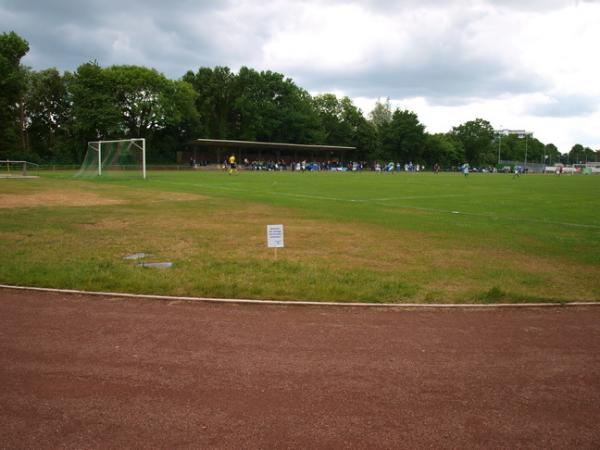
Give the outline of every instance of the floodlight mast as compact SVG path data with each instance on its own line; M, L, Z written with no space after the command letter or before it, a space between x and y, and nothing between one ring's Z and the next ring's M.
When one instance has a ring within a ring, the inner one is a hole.
M516 135L520 138L525 137L525 149L524 166L525 168L527 163L528 137L533 136L533 132L525 130L500 129L495 131L499 136L498 159L498 165L501 161L500 153L501 137L503 135L509 136L507 135Z
M500 157L501 147L501 140L502 134L501 130L496 130L496 134L497 133L499 137L498 154L498 165L500 165L501 161L501 155ZM501 126L502 128L502 125Z
M528 141L528 135L526 132L525 137L525 153L524 164L524 168L528 167L527 166L527 159Z

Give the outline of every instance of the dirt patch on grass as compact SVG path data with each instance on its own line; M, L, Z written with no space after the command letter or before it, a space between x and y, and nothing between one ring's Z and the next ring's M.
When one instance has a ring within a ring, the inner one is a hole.
M109 198L99 194L88 192L80 192L72 190L52 190L52 191L12 195L0 194L0 208L31 208L61 206L88 206L111 205L126 203L126 201L121 199Z
M151 198L151 202L159 202L172 201L176 202L185 201L196 201L205 200L208 198L205 196L196 194L184 193L164 192L160 192Z
M72 189L68 190L53 189L49 191L45 191L9 194L0 194L0 208L30 208L64 206L76 207L87 206L116 205L129 203L133 201L138 201L142 200L150 203L165 202L200 201L206 200L207 196L185 193L159 192L155 193L144 191L134 191L134 195L127 198L119 198L106 190L86 191Z
M266 247L266 225L284 223L285 231L285 248L279 251L286 260L303 263L313 262L325 267L345 270L366 269L389 273L401 271L420 265L434 244L428 239L426 234L409 230L391 230L365 223L337 223L323 220L307 219L290 210L262 205L236 205L230 209L205 210L201 214L191 210L185 214L160 215L152 219L152 225L162 232L151 240L156 244L158 240L170 240L169 248L173 249L181 240L196 243L185 248L203 248L205 252L218 255L219 259L229 259L239 261L250 259L273 259L273 250Z

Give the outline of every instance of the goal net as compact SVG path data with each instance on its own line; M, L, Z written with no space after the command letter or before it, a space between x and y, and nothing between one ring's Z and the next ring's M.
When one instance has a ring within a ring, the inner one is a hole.
M26 161L8 160L0 160L0 178L37 178L37 171L39 167L37 164Z
M145 139L139 138L137 139L131 139L96 141L88 142L87 151L82 164L76 176L81 177L108 176L129 176L146 178L146 164Z

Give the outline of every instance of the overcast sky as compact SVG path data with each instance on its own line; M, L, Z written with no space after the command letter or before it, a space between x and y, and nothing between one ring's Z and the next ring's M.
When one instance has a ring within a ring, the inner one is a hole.
M415 111L429 132L444 132L466 121L479 117L489 120L495 128L527 129L545 143L553 142L565 153L576 143L600 150L600 0L375 0L353 1L321 0L223 0L0 0L0 32L15 31L30 43L30 52L22 61L36 70L55 67L61 70L75 70L79 64L95 59L102 65L137 64L155 68L174 80L189 70L224 65L236 71L242 66L281 72L313 94L328 92L350 96L367 115L378 98L390 97L393 106Z

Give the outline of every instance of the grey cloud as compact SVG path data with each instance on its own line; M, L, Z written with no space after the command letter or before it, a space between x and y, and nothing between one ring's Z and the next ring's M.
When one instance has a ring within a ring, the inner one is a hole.
M423 95L431 104L454 105L467 103L474 98L491 98L499 95L542 91L547 88L544 80L522 68L515 68L511 61L504 61L491 54L476 55L468 53L469 23L478 17L478 11L453 16L453 22L442 36L426 33L412 45L419 45L419 55L390 62L382 56L372 55L359 70L340 69L327 71L309 67L260 67L262 45L270 39L273 23L282 20L261 3L254 21L235 19L238 4L235 0L225 1L176 0L166 3L162 0L134 0L128 1L102 0L55 0L51 2L28 0L0 0L0 30L14 30L30 42L31 51L24 62L38 69L56 67L62 70L74 70L79 65L93 59L103 65L120 64L140 64L155 68L171 78L178 78L188 70L195 70L201 66L227 65L234 69L242 65L281 71L306 89L319 92L341 90L351 96L403 98ZM392 8L463 6L465 1L407 0L396 2L369 0L367 4L382 11ZM558 7L573 0L490 0L488 4L519 7L543 8L542 4ZM117 36L127 33L132 50L126 61L116 56L113 47ZM9 24L4 18L9 16L14 18ZM545 114L556 110L547 107Z
M19 22L31 19L36 19L36 24L40 29L45 28L51 28L58 23L62 23L75 21L94 25L102 15L103 9L100 7L101 3L97 1L82 2L78 3L70 0L57 0L49 2L26 0L5 0L0 3L0 9L18 15Z
M546 117L576 117L589 115L599 110L600 99L593 97L578 95L558 95L553 97L549 103L538 104L530 108L528 111L531 115Z
M159 0L137 0L122 2L111 0L89 0L85 1L55 0L51 2L28 0L0 0L0 31L15 31L30 43L30 52L23 61L37 69L56 67L62 70L73 70L82 63L95 59L102 65L119 64L142 64L154 67L175 79L198 64L209 65L214 62L218 53L208 32L203 35L200 30L210 28L212 14L220 8L226 8L231 2L180 0L167 4ZM127 35L137 55L134 61L115 60L112 46L117 35ZM198 15L206 20L195 27L182 27L182 18Z
M469 24L480 13L476 12L469 15L452 16L453 23L436 34L433 29L414 37L413 47L418 45L418 51L399 56L391 63L385 54L372 55L364 62L359 70L346 70L342 67L339 71L321 72L304 68L294 70L301 85L312 91L342 90L352 97L390 97L394 98L425 97L430 104L452 106L470 103L475 99L495 98L501 95L512 95L543 91L550 87L547 80L524 65L516 65L512 57L506 57L493 51L481 52L473 48Z
M473 2L462 0L398 0L394 1L386 0L358 0L349 2L346 0L334 0L335 3L344 4L351 3L367 7L372 10L377 11L390 11L422 9L455 7L467 9L478 5ZM580 3L594 3L600 0L483 0L480 5L503 9L527 11L549 11L571 6L576 6Z
M0 4L4 10L22 13L30 13L45 17L56 17L66 21L76 20L81 21L95 18L114 17L125 12L133 18L149 14L153 15L157 12L172 12L179 11L183 13L200 10L205 11L211 11L222 9L231 4L233 0L212 1L208 0L176 0L168 3L161 0L132 0L126 1L104 0L54 0L50 1L40 0L2 0Z
M455 106L469 103L475 99L492 98L505 94L519 94L538 91L546 87L545 81L525 74L517 77L508 72L505 67L487 64L461 66L459 62L431 61L427 67L414 68L400 64L396 67L373 67L360 73L316 74L309 72L300 73L300 84L310 90L323 91L343 90L351 97L389 97L393 98L424 97L433 105Z
M575 5L577 4L577 0L491 0L490 4L496 7L507 9L527 11L550 11Z

